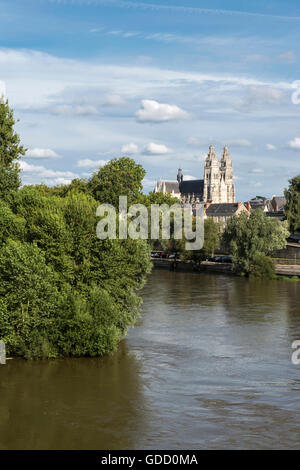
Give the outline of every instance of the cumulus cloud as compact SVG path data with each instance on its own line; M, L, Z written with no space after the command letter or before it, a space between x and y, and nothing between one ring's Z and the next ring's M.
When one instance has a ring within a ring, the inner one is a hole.
M23 158L40 159L52 159L59 158L59 155L54 151L50 149L37 148L33 148L28 150L27 151Z
M69 171L58 171L46 168L42 166L35 165L29 164L23 160L19 162L20 167L26 178L31 177L33 183L40 183L46 180L48 184L69 184L73 179L79 176Z
M82 168L90 168L90 169L102 167L107 163L108 163L109 160L99 160L83 159L79 159L77 163L77 167Z
M172 151L166 145L162 144L156 144L152 142L148 144L147 144L144 149L144 153L148 155L164 155L169 153Z
M137 153L138 151L138 146L134 143L130 143L122 146L121 151L123 154L127 154L132 155Z
M275 146L272 144L266 144L266 149L272 151L276 150L276 146Z
M288 143L288 146L292 149L296 150L300 150L300 137L296 137Z
M160 103L154 100L145 100L147 99L141 101L141 108L136 113L136 117L139 122L151 122L158 123L179 120L186 119L189 117L188 113L176 105L173 105L164 103Z

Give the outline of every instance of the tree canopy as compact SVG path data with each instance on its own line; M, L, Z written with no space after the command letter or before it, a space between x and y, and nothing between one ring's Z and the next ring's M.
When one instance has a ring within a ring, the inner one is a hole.
M238 216L234 216L228 223L223 234L223 239L233 258L233 264L236 270L244 273L248 275L254 274L258 275L258 270L257 265L261 266L259 277L270 277L270 273L274 274L274 269L270 268L271 261L267 258L274 250L281 249L286 246L286 239L289 234L286 222L282 222L270 217L267 217L262 210L258 209L251 212L249 216L245 211Z
M285 190L285 194L286 202L285 211L289 226L291 232L295 232L296 230L300 230L300 175L289 180L289 188Z
M0 194L0 338L5 342L8 354L28 358L46 358L66 356L100 356L114 351L130 325L134 324L140 310L141 300L137 292L144 284L147 273L151 271L150 250L147 240L101 240L97 238L96 231L97 222L96 209L100 202L94 196L105 202L115 203L113 199L124 191L132 198L140 195L144 169L129 159L113 160L106 169L100 169L91 182L76 180L69 185L49 189L46 185L29 186L18 190L18 157L25 153L13 128L15 121L6 101L0 104L0 174L3 178ZM99 175L101 182L98 193L94 185ZM11 176L14 170L17 179L12 181Z
M146 173L143 167L132 159L127 157L122 157L118 159L116 157L110 161L104 166L94 173L88 184L89 191L96 200L102 203L108 203L117 208L119 204L119 196L127 196L129 205L130 204L134 203L142 193L142 182Z
M25 154L25 149L20 143L20 136L14 131L15 121L12 109L8 106L8 101L1 97L0 98L0 198L7 200L10 198L12 192L17 190L20 186L21 182L20 181L19 174L20 170L17 162L20 156Z

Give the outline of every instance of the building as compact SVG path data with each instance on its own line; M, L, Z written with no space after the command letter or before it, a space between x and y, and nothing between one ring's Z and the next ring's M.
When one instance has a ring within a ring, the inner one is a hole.
M241 201L236 203L206 203L204 208L206 218L212 218L215 222L220 224L222 229L224 229L226 225L228 220L234 216L239 216L243 212L247 212L249 215L249 205L247 208Z
M224 148L222 157L220 161L216 155L213 147L211 144L204 166L204 179L184 180L182 169L178 169L177 181L169 181L163 180L156 183L154 191L159 192L167 193L176 197L184 203L207 202L214 203L235 203L235 188L233 180L233 168L227 145Z
M265 212L266 216L270 217L275 218L281 221L285 220L285 212L284 207L285 209L286 200L284 196L272 196L272 198L268 198L260 196L256 196L256 197L245 203L244 203L247 207L250 206L249 211L259 209Z

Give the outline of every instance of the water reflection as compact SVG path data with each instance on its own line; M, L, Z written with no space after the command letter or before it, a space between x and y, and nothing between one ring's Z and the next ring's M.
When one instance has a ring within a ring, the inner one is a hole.
M144 418L144 412L147 408L143 396L143 387L139 375L140 365L134 354L131 354L124 340L116 355L103 359L77 359L34 362L27 362L20 360L8 361L7 367L0 368L0 448L43 449L100 449L135 448L134 435L147 430L147 423Z

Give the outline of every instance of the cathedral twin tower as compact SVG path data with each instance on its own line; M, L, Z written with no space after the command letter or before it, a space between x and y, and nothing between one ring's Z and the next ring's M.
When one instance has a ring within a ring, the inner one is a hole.
M233 170L232 163L227 146L224 147L223 154L220 162L218 159L214 151L212 144L209 148L209 152L205 161L204 174L204 185L203 198L204 202L223 203L235 203L235 188L233 178Z
M221 160L219 161L215 154L214 147L211 145L205 161L204 172L204 179L191 179L185 180L181 169L178 170L177 181L173 181L161 180L156 182L154 191L159 192L168 193L185 203L201 202L218 204L223 203L235 203L235 188L233 178L233 171L232 162L226 145L224 148Z

